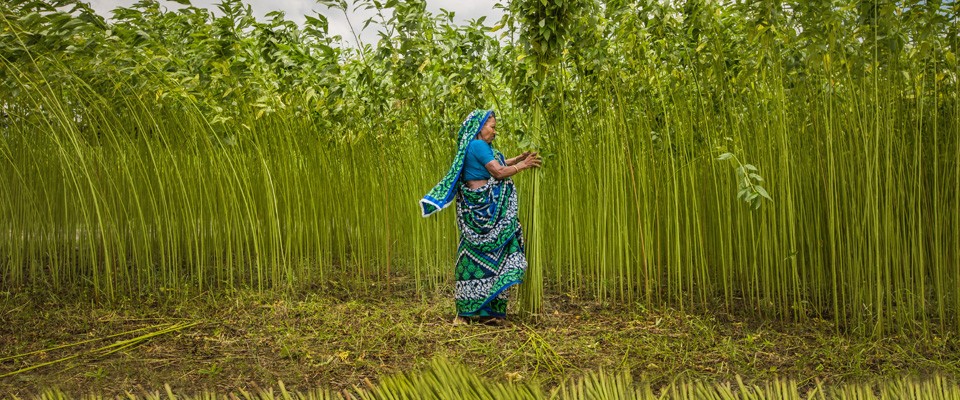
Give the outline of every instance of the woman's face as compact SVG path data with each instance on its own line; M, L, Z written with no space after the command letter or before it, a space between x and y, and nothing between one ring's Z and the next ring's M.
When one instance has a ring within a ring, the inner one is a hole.
M486 122L483 127L478 134L478 138L488 143L492 143L492 142L496 135L495 127L496 125L496 121L495 117L491 116Z

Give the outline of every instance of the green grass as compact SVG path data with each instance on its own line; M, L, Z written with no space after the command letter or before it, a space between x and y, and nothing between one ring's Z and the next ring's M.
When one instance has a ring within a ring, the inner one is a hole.
M106 395L152 392L168 385L177 393L197 394L205 390L222 393L243 389L254 391L276 386L280 380L291 392L322 388L337 392L380 382L387 376L429 369L434 360L447 359L470 370L471 377L544 389L544 394L590 375L591 371L628 372L638 388L648 383L655 391L677 382L728 383L735 385L739 376L747 385L763 385L785 377L807 392L819 382L826 387L858 383L960 376L960 342L951 332L936 332L922 342L896 334L872 340L837 332L837 325L823 320L794 323L761 321L744 315L682 312L673 308L648 309L638 305L598 302L572 296L547 293L543 314L536 319L513 319L509 326L451 326L453 304L450 293L432 292L419 301L413 283L395 280L391 294L365 295L337 283L287 295L242 291L230 296L204 294L185 300L158 301L147 298L105 306L59 299L52 296L4 293L0 298L3 323L0 327L0 375L67 357L72 358L0 379L0 392L26 396L56 387L72 395L95 393ZM149 338L109 354L98 349L176 324L182 329ZM53 348L84 341L90 341L68 348ZM386 293L382 286L373 292ZM14 359L8 357L34 352Z

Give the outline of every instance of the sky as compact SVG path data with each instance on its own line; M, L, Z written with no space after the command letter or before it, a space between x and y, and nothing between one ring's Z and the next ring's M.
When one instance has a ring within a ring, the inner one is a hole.
M319 13L328 18L330 36L340 35L348 46L354 46L353 36L343 12L327 8L310 0L243 0L250 5L255 16L259 19L269 12L278 10L285 12L285 18L300 24L305 20L304 16ZM502 11L493 7L499 0L426 0L428 11L436 15L443 9L455 12L454 21L461 24L486 15L485 25L494 25L502 15ZM113 15L109 12L118 7L128 7L138 0L88 0L93 8L100 14L108 18ZM355 10L350 9L348 13L351 22L356 29L361 29L363 21L374 14L365 10ZM367 44L375 41L377 28L372 25L360 34L360 40ZM216 5L220 0L191 0L192 5L217 11ZM171 9L181 8L177 3L161 0L161 5Z

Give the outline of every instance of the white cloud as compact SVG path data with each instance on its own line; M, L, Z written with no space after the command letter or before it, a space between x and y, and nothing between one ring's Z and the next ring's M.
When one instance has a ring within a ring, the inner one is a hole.
M272 11L281 11L285 13L285 18L299 24L305 21L305 15L322 14L328 18L330 35L341 35L346 45L351 45L355 42L344 14L339 10L328 9L324 6L308 0L245 0L251 7L255 16L259 18ZM494 8L499 0L427 0L428 11L437 15L441 9L454 12L454 21L461 24L486 15L485 25L494 25L502 15L502 10ZM99 14L109 17L113 15L109 12L118 7L129 7L138 0L91 0L91 5ZM366 19L375 14L369 10L354 10L348 10L349 19L355 29L359 30ZM360 33L360 39L366 43L376 40L377 27L372 25ZM216 5L220 0L192 0L193 5L210 9L218 12ZM163 1L161 5L171 9L176 9L182 6L170 1Z

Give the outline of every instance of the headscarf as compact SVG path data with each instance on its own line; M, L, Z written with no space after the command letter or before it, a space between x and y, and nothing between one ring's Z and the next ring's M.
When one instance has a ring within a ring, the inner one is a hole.
M477 135L493 112L492 110L482 110L478 109L471 112L462 124L458 133L458 150L446 175L420 201L422 216L426 217L450 205L456 194L456 190L462 170L468 145Z

